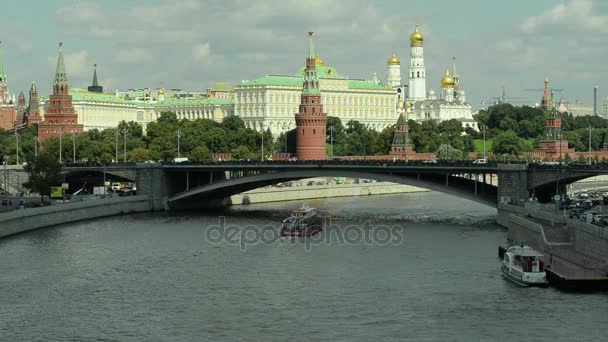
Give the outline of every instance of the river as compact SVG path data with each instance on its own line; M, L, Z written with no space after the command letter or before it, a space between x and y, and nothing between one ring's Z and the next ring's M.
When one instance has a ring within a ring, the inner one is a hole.
M271 203L230 208L220 213L151 213L94 220L30 232L0 241L0 341L405 341L540 340L604 340L608 313L608 299L605 293L578 294L561 292L555 289L521 288L501 279L496 246L505 240L507 231L491 223L495 210L464 200L436 193L317 200L309 202L331 219L330 228L313 240L277 240L272 233L278 221L300 203Z

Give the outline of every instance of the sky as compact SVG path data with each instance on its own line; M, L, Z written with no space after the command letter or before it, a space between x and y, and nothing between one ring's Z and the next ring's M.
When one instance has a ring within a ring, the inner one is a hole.
M503 85L508 96L523 97L522 103L538 103L543 92L524 89L543 89L545 77L549 79L552 87L564 90L555 94L569 101L580 100L591 106L593 102L593 86L598 85L599 98L608 97L608 64L604 61L608 49L608 0L466 0L456 1L434 0L264 0L175 0L89 1L55 0L36 3L36 9L31 11L31 2L24 1L5 4L0 25L3 61L11 93L27 92L32 81L36 81L40 94L46 97L50 92L57 58L58 42L63 42L67 73L71 87L85 87L91 84L93 64L97 64L100 83L110 92L119 89L146 87L178 88L202 91L217 81L227 81L232 85L269 74L293 74L304 64L307 51L307 31L315 31L315 48L327 65L331 65L340 73L354 79L372 79L375 72L381 80L386 80L387 60L393 52L401 57L402 80L406 83L410 35L418 22L425 39L424 49L428 89L439 90L439 81L455 56L462 86L474 109L502 94Z

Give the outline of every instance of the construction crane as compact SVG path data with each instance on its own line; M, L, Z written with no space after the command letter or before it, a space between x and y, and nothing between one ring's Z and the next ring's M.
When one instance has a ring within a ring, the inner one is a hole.
M554 93L562 92L565 90L561 89L553 88L549 88L550 92L551 99L552 101L554 97ZM538 88L536 89L524 89L524 91L539 92L543 92L545 91L544 87L543 89Z
M517 102L528 102L529 99L525 97L516 97L508 96L506 95L506 91L504 86L502 86L502 95L498 97L493 97L490 99L481 102L482 106L484 106L487 104L497 105L498 104L509 103L513 104Z

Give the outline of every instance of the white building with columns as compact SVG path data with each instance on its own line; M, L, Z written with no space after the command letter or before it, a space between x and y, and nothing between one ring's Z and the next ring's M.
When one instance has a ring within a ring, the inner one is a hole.
M323 108L327 115L340 118L344 124L351 120L357 120L371 129L378 130L394 125L397 119L395 90L376 81L353 79L341 75L332 67L328 66L317 56L317 71L319 78ZM269 129L274 136L295 128L294 114L297 113L301 98L304 67L296 75L269 75L250 81L244 81L239 85L235 86L234 113L242 119L248 127L258 130Z

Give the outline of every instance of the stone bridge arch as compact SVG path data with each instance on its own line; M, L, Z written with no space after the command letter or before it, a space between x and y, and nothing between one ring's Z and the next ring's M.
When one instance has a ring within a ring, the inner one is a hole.
M168 201L169 205L176 208L187 205L188 201L200 201L204 199L222 199L240 193L258 188L283 182L316 177L344 177L376 180L420 187L468 199L484 205L495 207L497 202L497 187L481 183L474 180L446 174L394 174L366 171L316 169L314 170L293 170L264 173L225 180L203 185L169 196Z

